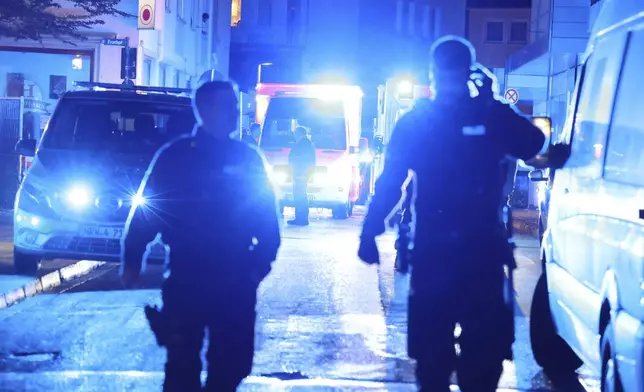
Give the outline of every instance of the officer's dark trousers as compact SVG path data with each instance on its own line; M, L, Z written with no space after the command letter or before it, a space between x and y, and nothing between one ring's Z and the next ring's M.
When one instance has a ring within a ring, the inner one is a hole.
M456 370L459 387L464 392L495 392L502 370L503 359L511 358L511 348L514 338L513 305L505 303L505 274L499 259L512 257L506 243L499 251L474 244L433 245L421 241L425 246L414 251L414 269L412 273L412 288L409 300L408 354L417 361L417 380L422 392L448 392L452 373ZM454 333L457 322L461 329L460 337L455 340ZM460 354L456 355L455 342L459 344Z
M165 282L162 292L164 318L168 324L170 336L166 345L167 357L163 392L188 392L199 391L234 392L241 381L251 373L254 350L254 341L256 290L253 286L226 290L217 289L212 282L203 285L193 280L181 280L171 277ZM207 371L208 375L206 385L203 390L200 378L202 369L201 353L204 343L205 330L208 330Z
M295 210L295 220L302 222L308 222L309 216L308 189L307 179L296 179L293 183L293 198Z

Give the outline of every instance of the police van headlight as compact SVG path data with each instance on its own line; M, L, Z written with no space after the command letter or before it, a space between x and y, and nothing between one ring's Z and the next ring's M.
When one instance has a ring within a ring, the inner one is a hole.
M362 163L372 163L374 158L373 154L371 150L365 150L367 151L362 151L359 156L359 162Z
M272 166L269 166L267 171L270 179L273 184L279 185L283 185L287 183L289 179L289 173L287 169L281 168L276 168Z
M346 159L341 159L328 166L327 171L323 173L314 173L312 183L319 186L346 187L351 182L352 170L352 166Z
M310 181L311 184L318 186L322 186L327 184L328 180L328 176L326 172L316 172L312 174Z
M82 209L86 207L91 204L92 200L92 190L88 186L79 184L71 187L64 193L64 199L67 204L71 207L77 209Z

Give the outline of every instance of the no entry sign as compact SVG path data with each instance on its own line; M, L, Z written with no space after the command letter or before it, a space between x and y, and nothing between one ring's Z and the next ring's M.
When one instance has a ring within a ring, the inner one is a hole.
M155 29L155 0L139 0L138 19L138 29Z
M519 94L517 90L513 88L508 88L510 89L507 89L504 95L505 100L509 103L512 104L516 104L519 100Z

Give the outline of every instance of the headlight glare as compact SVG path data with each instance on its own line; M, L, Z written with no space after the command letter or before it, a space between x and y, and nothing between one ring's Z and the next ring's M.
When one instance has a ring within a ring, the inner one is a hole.
M91 192L89 188L84 186L74 186L68 190L65 195L65 199L68 204L75 208L83 208L90 204L91 198Z
M137 194L132 197L132 205L137 206L144 206L146 203L146 198L141 195Z
M289 177L287 172L280 170L275 171L275 169L272 173L272 175L273 181L277 183L278 184L283 184L287 182Z

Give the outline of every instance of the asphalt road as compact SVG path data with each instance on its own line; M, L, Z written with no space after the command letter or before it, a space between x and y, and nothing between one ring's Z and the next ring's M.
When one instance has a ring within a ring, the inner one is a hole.
M385 235L380 241L383 262L380 268L361 264L356 258L359 218L334 222L324 215L315 215L311 226L302 228L284 228L283 245L273 271L260 288L254 373L239 390L244 391L279 391L288 390L325 391L414 391L413 364L406 355L405 340L407 279L393 272L393 234ZM164 350L157 347L145 319L142 308L147 303L160 303L159 287L162 279L160 267L151 267L145 272L140 290L123 290L117 274L117 265L103 265L82 278L69 282L49 293L41 294L0 312L0 391L159 391L163 376ZM515 362L506 362L500 388L509 390L538 391L554 390L535 363L529 346L528 323L531 295L540 271L537 241L530 238L520 238L516 254L519 267L515 275L517 339L514 347ZM584 390L578 384L565 390ZM592 376L585 383L593 385ZM0 251L0 258L8 256Z

